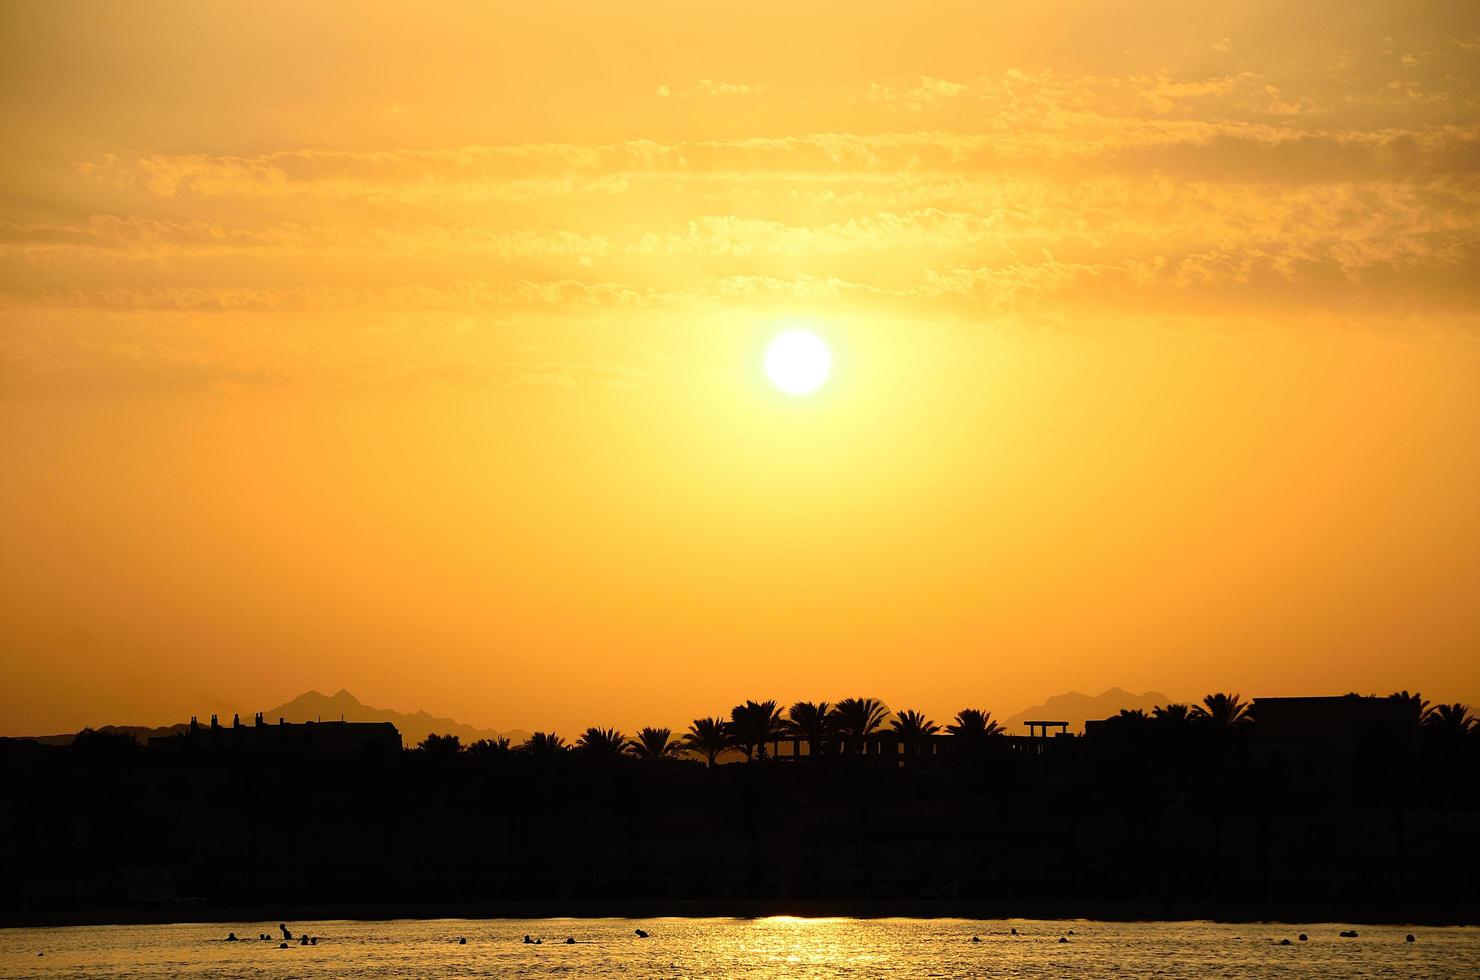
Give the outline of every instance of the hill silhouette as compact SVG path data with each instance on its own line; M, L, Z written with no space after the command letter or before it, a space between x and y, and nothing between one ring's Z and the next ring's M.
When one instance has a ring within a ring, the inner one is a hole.
M1125 710L1141 709L1149 712L1152 707L1166 704L1174 700L1159 692L1149 691L1142 694L1134 694L1118 687L1112 687L1095 698L1076 691L1050 697L1043 703L1026 709L1007 719L1004 724L1009 734L1022 734L1024 723L1029 720L1055 720L1068 722L1070 731L1082 731L1085 721L1103 719Z
M481 739L508 738L512 744L518 745L529 737L529 733L517 729L505 731L478 728L447 718L433 716L423 710L412 714L365 705L348 690L342 689L330 697L315 690L311 690L281 705L263 712L266 722L273 723L280 719L298 723L321 720L343 720L353 722L390 722L396 726L407 746L415 746L430 734L455 735L465 744Z
M100 725L95 731L106 735L127 734L140 744L146 744L150 738L171 736L189 730L189 725L185 723L156 727L132 725ZM28 737L27 741L33 741L44 745L63 746L72 744L76 737L76 733L63 733L59 734Z

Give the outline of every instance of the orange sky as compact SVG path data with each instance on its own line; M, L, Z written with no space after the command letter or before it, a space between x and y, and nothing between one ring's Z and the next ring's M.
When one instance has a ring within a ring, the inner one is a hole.
M1467 4L1247 4L1228 14L1185 3L904 4L896 11L832 1L809 4L5 4L0 20L0 735L263 709L312 687L497 728L682 725L745 698L876 696L944 718L969 703L1006 716L1053 693L1120 686L1190 698L1219 687L1253 695L1420 689L1429 698L1480 702L1480 12ZM816 330L833 348L832 381L805 399L774 391L759 368L767 339L792 324Z

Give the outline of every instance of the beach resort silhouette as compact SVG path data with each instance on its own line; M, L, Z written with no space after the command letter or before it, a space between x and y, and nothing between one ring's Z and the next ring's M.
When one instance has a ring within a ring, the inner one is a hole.
M725 713L694 719L685 732L591 726L572 740L541 730L520 744L433 734L405 749L390 724L230 722L195 723L142 745L127 733L85 729L67 745L0 740L6 818L4 918L19 922L209 920L347 915L753 914L790 913L1258 918L1297 921L1475 921L1480 842L1480 732L1468 708L1402 692L1388 696L1245 699L1230 693L1117 714L1070 734L1053 719L1028 721L1031 734L1007 733L985 709L963 708L946 724L867 696L789 705L750 699Z

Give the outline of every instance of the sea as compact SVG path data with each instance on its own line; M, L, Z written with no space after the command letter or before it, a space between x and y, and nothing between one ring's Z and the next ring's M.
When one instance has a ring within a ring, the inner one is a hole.
M1480 928L1352 925L1339 923L1227 924L1208 922L1111 922L1088 920L1016 920L799 918L766 918L336 920L287 922L296 939L284 949L278 922L16 928L0 930L0 976L49 978L132 977L428 978L432 977L567 978L604 977L723 978L974 978L978 977L1111 978L1187 977L1268 978L1480 978ZM318 938L315 946L298 944L304 934Z

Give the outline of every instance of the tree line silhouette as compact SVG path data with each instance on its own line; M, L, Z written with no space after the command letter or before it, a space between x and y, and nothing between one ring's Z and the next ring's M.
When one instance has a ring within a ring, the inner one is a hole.
M822 760L831 755L858 755L869 738L888 734L910 755L927 739L943 735L970 746L1009 735L985 709L963 708L943 727L918 710L905 709L895 713L878 697L851 697L835 702L798 701L783 711L775 700L748 700L731 708L727 715L695 718L685 733L677 734L669 727L644 727L630 738L614 727L589 727L571 744L555 732L537 731L521 744L512 746L507 738L478 740L464 747L457 736L432 734L416 746L416 751L435 756L467 755L483 758L515 753L546 759L569 753L592 759L633 758L647 760L699 759L712 768L725 752L738 752L750 763L768 759L768 747L782 740L794 740L806 746L805 759ZM1150 710L1128 709L1104 721L1110 735L1163 734L1174 737L1192 732L1250 733L1256 722L1254 706L1236 693L1214 692L1195 704L1172 702ZM1434 704L1406 690L1387 696L1412 707L1420 730L1430 742L1455 743L1480 735L1480 723L1464 703Z
M109 919L110 909L150 907L167 919L185 896L211 907L393 903L416 915L417 903L510 902L499 914L630 914L630 907L596 903L643 902L644 914L1039 914L1480 921L1480 730L1469 708L1396 692L1404 727L1354 733L1345 748L1270 745L1248 700L1219 691L1198 702L1121 712L1081 739L1008 735L985 708L962 708L945 724L914 708L893 711L879 698L855 697L832 702L752 700L692 721L686 728L591 726L569 741L554 731L538 731L522 744L433 735L411 750L313 756L274 739L182 739L174 751L149 751L126 735L86 730L68 747L0 739L0 919L46 914Z

